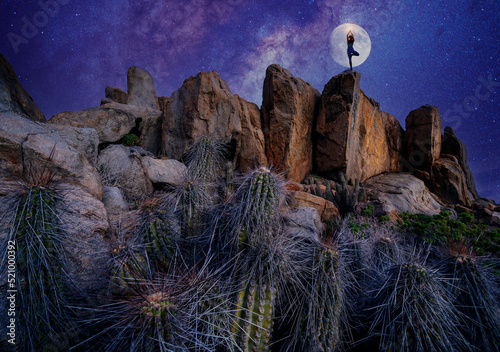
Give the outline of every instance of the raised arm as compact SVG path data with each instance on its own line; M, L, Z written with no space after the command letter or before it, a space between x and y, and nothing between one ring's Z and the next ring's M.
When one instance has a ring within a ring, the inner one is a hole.
M347 33L347 41L354 41L354 36L352 32L352 30L348 30L350 31Z

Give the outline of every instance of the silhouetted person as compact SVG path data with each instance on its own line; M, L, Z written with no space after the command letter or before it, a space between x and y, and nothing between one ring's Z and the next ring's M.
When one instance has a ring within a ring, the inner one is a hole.
M353 35L352 30L349 30L348 34L347 32L347 46L348 44L347 53L349 60L350 68L352 71L352 56L359 56L359 54L358 52L354 50L353 45L355 40Z

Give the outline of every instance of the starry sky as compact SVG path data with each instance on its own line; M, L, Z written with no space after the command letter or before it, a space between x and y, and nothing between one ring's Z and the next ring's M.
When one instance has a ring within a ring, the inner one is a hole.
M361 87L366 95L380 102L381 109L395 116L402 124L410 111L424 104L436 105L440 110L443 126L450 125L468 147L470 166L475 176L479 194L500 202L500 118L498 114L500 87L500 2L496 0L389 1L327 0L280 1L276 0L158 0L154 1L136 0L24 0L0 0L0 50L13 66L21 83L48 118L56 113L98 106L107 85L126 89L126 73L129 66L135 65L147 70L154 78L158 96L169 96L180 87L185 79L202 71L216 70L228 82L232 92L260 106L262 101L262 88L267 66L273 63L280 64L321 91L330 78L345 70L330 57L329 37L334 28L343 23L356 23L367 31L372 41L371 53L366 62L354 69L362 74Z

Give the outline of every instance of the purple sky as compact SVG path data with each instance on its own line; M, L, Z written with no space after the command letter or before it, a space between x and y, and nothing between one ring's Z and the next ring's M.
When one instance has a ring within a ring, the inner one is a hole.
M404 127L404 119L410 111L424 104L436 105L440 110L444 126L451 125L460 139L465 140L469 153L469 164L475 176L479 193L500 203L500 136L499 117L500 65L499 4L498 0L408 1L335 1L331 0L287 1L264 0L124 1L71 0L47 1L1 1L0 46L2 52L13 66L21 82L47 117L59 112L98 106L106 85L126 89L126 73L129 66L136 65L149 71L155 80L158 96L169 96L182 85L183 80L202 71L216 70L230 85L232 92L260 106L265 69L272 63L280 64L321 91L330 78L344 70L330 58L329 36L336 26L348 22L361 25L373 40L371 54L364 64L355 69L362 74L361 88L382 105L381 109L394 115Z

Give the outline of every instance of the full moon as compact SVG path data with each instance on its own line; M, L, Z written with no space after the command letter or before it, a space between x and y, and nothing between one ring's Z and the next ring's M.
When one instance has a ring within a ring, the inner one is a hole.
M356 51L361 55L357 56L352 56L352 65L353 67L361 65L369 56L371 49L371 41L367 32L361 27L355 24L346 23L341 25L334 29L330 36L330 53L335 62L345 67L349 67L349 60L347 54L347 34L351 29L354 36L355 41L353 46L355 51Z

